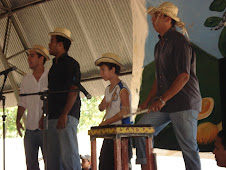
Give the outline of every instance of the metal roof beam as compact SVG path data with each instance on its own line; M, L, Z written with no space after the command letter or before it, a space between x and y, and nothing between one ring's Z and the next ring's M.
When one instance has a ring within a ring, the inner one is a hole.
M18 88L13 77L12 73L10 72L8 75L8 77L10 81L11 86L13 90L17 101L19 100L19 95ZM5 55L4 55L2 47L0 47L0 59L5 69L8 69L10 67L9 64L6 59Z
M14 27L17 33L22 44L24 48L24 49L28 49L28 46L26 40L25 42L25 38L24 38L22 33L16 20L14 16L11 16L11 20ZM6 6L11 6L5 1L7 0L2 0L3 5Z
M13 14L26 8L29 7L40 4L51 0L36 0L36 1L28 3L18 7L12 8L10 9L6 7L3 7L9 9L8 11L9 12L6 12L0 15L0 19L10 16L14 15ZM8 6L5 0L3 0L3 2L4 6Z
M0 5L0 9L7 11L9 11L11 9Z
M7 60L9 60L21 54L22 54L28 50L25 50L27 49L23 50L19 52L8 57Z

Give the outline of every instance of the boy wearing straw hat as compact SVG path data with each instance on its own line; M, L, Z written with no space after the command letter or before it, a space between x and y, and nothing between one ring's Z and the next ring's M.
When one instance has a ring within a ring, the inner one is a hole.
M120 70L124 68L120 61L120 57L118 55L111 53L106 53L100 58L95 61L95 65L100 67L100 73L102 78L106 81L110 80L110 85L107 86L105 90L105 95L102 101L99 106L99 110L102 111L106 110L105 120L100 123L100 126L110 125L117 124L130 124L130 117L124 118L122 117L131 113L131 94L129 89L127 85L123 81L119 79ZM114 170L114 144L112 139L104 139L101 151L99 160L100 160L99 166L99 170ZM132 156L132 150L131 143L129 140L129 145L128 149L129 153L129 163Z
M50 69L48 77L49 84L48 85L50 92L56 92L49 94L48 103L48 121L47 154L47 164L48 170L81 170L80 158L78 150L77 131L77 127L79 122L80 114L80 109L81 105L80 96L78 91L68 92L64 92L67 91L77 89L77 86L73 84L73 79L77 79L79 83L81 76L79 63L74 59L68 55L68 51L73 40L71 38L71 33L68 29L64 28L56 28L54 31L49 33L51 39L49 45L49 53L54 56L53 63ZM60 91L65 93L56 93Z
M24 142L25 152L26 158L27 170L39 170L38 155L39 146L43 153L43 134L39 127L39 120L41 119L43 111L42 110L43 103L38 95L34 95L32 96L25 96L19 98L18 109L17 113L16 124L19 135L22 137L21 129L24 129L20 121L26 109L27 111L27 118L25 124L26 129L24 138ZM29 67L32 71L32 73L27 75L23 77L20 87L20 94L27 93L35 93L46 90L48 85L48 71L44 67L46 60L49 60L49 54L47 49L39 45L35 45L28 50L29 55L28 56L28 61Z
M198 114L201 110L201 98L198 80L196 76L196 57L191 45L187 38L182 34L176 31L175 25L181 28L183 33L187 34L184 23L177 17L178 9L175 5L169 2L164 2L158 7L149 7L148 12L152 18L152 23L154 28L159 34L159 41L155 47L155 80L147 98L139 107L141 109L148 108L148 114L145 114L138 122L138 124L150 124L155 128L155 132L154 136L156 136L167 124L172 123L177 140L182 151L185 164L187 170L199 170L201 169L198 145L196 140L197 130L197 118ZM146 160L145 143L143 138L139 138L136 142L137 152L137 163L142 165L142 169L147 169ZM152 100L153 102L149 105Z

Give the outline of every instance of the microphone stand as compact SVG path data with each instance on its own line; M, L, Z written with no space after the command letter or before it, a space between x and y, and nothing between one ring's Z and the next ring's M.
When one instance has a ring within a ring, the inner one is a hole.
M78 89L74 89L72 90L62 91L52 92L48 91L50 90L46 90L43 92L31 93L27 93L21 94L19 95L23 97L24 96L36 95L40 95L40 98L43 102L43 108L42 106L43 114L43 126L44 124L43 129L43 149L44 165L45 165L44 169L47 170L47 140L48 121L47 104L49 94L64 93L73 92L77 92L80 90Z
M3 125L2 123L3 129L3 170L5 170L5 125L6 117L7 117L5 113L5 98L7 98L3 95L3 91L7 77L7 74L4 74L4 80L3 85L0 92L0 102L2 99L3 112L2 119Z

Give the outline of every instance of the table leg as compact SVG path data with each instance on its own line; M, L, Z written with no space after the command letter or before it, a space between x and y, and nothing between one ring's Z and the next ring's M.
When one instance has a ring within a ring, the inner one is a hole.
M128 152L128 138L122 138L122 169L125 170L129 170L129 166L128 159L129 161Z
M114 158L115 162L114 160L115 170L121 170L121 165L122 167L121 160L121 138L117 139L118 138L114 139Z
M91 139L91 164L92 170L97 170L97 165L96 150L96 139L97 138L93 137L89 139Z
M156 167L155 164L153 152L152 143L152 138L148 137L146 139L146 148L147 162L147 170L156 170L155 167Z

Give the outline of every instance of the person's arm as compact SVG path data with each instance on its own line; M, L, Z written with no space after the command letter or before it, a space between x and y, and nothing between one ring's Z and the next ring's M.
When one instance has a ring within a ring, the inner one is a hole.
M68 114L72 108L77 98L78 94L77 90L76 92L69 92L67 97L67 101L65 105L64 109L58 120L57 125L57 129L62 129L66 127L66 125ZM78 87L74 85L72 86L71 86L70 90L78 89Z
M109 104L110 103L106 102L106 99L105 96L99 105L99 110L102 111L103 111L108 108Z
M16 122L17 130L20 136L22 137L21 129L24 130L24 128L21 123L20 121L26 109L24 107L20 106L18 106L17 115Z
M108 125L118 121L124 118L123 117L123 116L129 114L130 112L130 107L129 94L127 90L125 89L123 89L120 93L121 103L121 107L122 105L120 112L119 112L114 116L104 121L99 125L101 126Z
M153 83L153 84L148 96L145 101L141 104L139 105L139 109L141 109L142 110L147 108L149 103L156 97L157 89L157 84L155 79Z
M161 110L161 109L165 104L168 100L175 96L186 84L188 81L190 77L188 73L184 72L184 73L179 74L173 82L169 89L158 99L157 99L153 102L149 108L148 112L153 111L157 111Z

